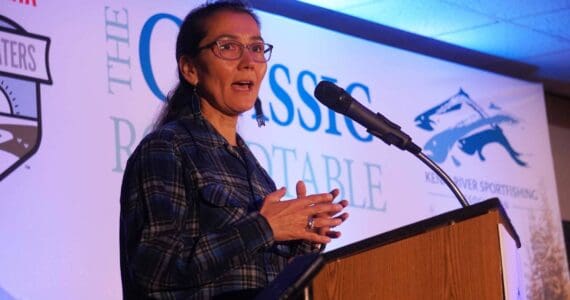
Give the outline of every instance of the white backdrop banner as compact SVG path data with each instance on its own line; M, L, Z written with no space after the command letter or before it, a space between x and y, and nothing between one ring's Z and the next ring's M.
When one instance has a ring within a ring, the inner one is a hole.
M472 203L498 196L521 238L520 267L521 299L542 299L564 289L569 282L550 147L542 86L405 51L260 11L264 40L276 45L260 95L268 126L258 129L252 111L240 118L239 131L278 185L288 187L287 198L293 197L295 181L304 179L310 193L340 188L343 198L349 199L351 219L342 227L343 235L329 250L461 207L437 176L410 154L376 140L359 125L319 104L312 95L316 84L323 79L334 82L371 109L380 112L403 127L434 161L440 164L450 174ZM118 233L120 183L126 160L151 125L166 94L176 84L175 37L184 16L199 1L5 1L0 8L0 250L0 299L121 299Z

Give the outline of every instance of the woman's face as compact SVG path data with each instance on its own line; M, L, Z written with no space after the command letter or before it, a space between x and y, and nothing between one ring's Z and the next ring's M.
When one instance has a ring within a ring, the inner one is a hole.
M225 60L215 55L211 48L202 49L188 66L191 70L182 70L187 80L193 84L197 83L199 96L218 111L227 116L236 116L252 108L258 95L261 82L266 72L267 64L254 61L248 49L244 49L242 57L236 60ZM229 11L222 11L215 14L205 22L207 33L200 43L200 47L221 39L237 41L245 45L262 41L259 26L249 14ZM186 76L186 71L190 71L191 76Z

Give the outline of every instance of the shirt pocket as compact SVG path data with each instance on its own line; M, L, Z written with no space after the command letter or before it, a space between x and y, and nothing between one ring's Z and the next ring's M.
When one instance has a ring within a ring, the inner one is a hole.
M201 198L199 215L201 228L204 228L210 230L222 228L235 223L247 215L247 201L245 201L239 193L226 184L222 182L214 180L206 180L207 183L199 187L199 193Z

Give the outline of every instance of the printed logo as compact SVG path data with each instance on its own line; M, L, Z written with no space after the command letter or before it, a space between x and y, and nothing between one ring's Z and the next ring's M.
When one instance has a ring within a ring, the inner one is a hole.
M38 150L41 138L40 84L52 84L48 63L49 38L27 32L20 25L5 17L0 15L0 181L13 171L29 158Z
M446 100L422 113L415 118L417 126L427 131L434 131L435 127L445 128L433 135L423 147L430 158L437 163L443 163L449 155L456 166L460 166L461 162L452 150L458 148L462 153L472 156L476 153L481 162L486 160L483 151L486 145L495 143L503 147L514 162L520 166L528 165L520 157L520 153L514 149L501 128L501 124L518 124L518 120L503 112L500 107L492 103L489 106L487 111L481 108L476 102L471 99L467 93L461 89L458 93Z

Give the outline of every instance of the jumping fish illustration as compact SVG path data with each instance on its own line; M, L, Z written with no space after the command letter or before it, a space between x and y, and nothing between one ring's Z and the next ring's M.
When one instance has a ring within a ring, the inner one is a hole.
M484 162L485 158L482 153L484 147L491 143L497 143L504 147L507 152L516 163L521 166L525 166L528 164L520 159L521 154L514 149L508 140L499 124L506 122L509 123L517 123L518 121L509 115L501 114L490 116L474 101L471 99L467 93L460 89L459 92L448 99L417 116L415 119L417 126L427 131L433 131L437 122L432 119L435 115L443 115L451 112L460 110L465 105L475 111L478 117L474 120L470 119L465 119L461 121L454 126L436 134L430 139L426 143L424 147L429 157L439 164L446 160L449 153L457 143L460 150L469 155L477 153L480 160ZM500 107L494 104L489 109L500 111ZM454 164L459 165L458 160ZM478 131L473 134L469 134L475 131ZM483 127L489 127L484 130Z

